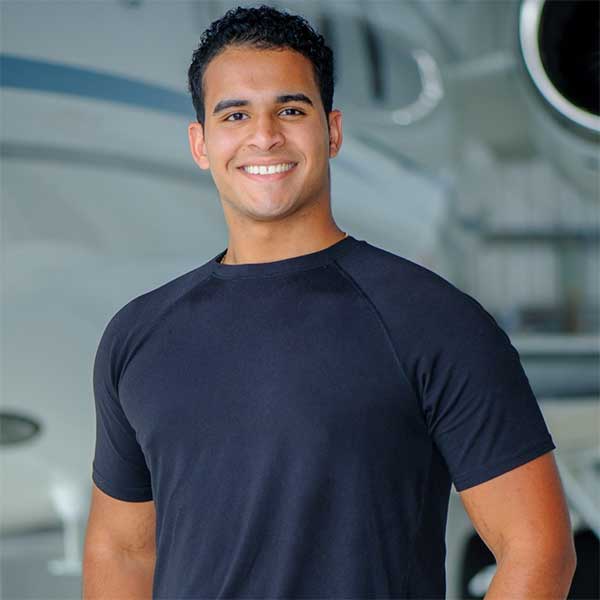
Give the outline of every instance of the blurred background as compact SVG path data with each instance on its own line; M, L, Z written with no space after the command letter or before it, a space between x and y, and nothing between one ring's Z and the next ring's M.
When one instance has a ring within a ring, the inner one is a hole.
M323 34L335 53L337 72L334 106L344 114L344 143L340 155L331 162L333 214L340 229L430 268L479 300L507 332L518 351L557 447L555 454L570 507L579 564L569 598L599 598L600 474L600 272L598 243L600 228L600 4L593 0L409 0L311 1L266 2L305 16ZM219 1L82 0L58 1L1 0L0 84L1 102L1 231L0 594L3 599L80 598L82 546L90 498L95 422L91 380L93 360L101 334L111 316L132 298L199 266L227 247L227 233L220 202L209 172L199 170L188 153L187 124L195 118L187 86L187 68L202 31L229 8L250 3ZM447 598L483 598L495 569L494 558L473 529L454 488L451 495L447 540Z

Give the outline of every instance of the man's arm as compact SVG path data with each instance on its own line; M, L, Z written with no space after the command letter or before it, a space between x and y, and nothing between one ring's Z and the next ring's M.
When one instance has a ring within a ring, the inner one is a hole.
M141 502L127 502L116 499L106 494L93 483L92 488L92 499L85 539L83 563L82 592L83 600L151 599L152 595L152 588L155 560L155 510L153 501Z
M497 570L486 595L485 600L564 600L569 592L576 565L576 555L567 505L553 453L549 452L531 461L485 482L459 492L462 502L477 532L496 558Z

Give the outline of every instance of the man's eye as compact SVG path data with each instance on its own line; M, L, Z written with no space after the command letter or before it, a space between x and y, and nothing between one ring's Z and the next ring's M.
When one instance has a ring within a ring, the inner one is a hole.
M300 114L304 114L303 112L298 109L294 108L287 108L282 111L282 112L289 111L289 110L296 111L296 113Z
M233 113L226 118L225 121L236 121L241 119L232 119L230 118L236 115L242 115L245 113L237 112L235 113Z

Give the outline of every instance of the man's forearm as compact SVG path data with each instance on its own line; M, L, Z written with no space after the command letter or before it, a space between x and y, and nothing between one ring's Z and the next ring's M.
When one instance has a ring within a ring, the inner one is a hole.
M547 559L543 560L539 557L524 558L520 556L506 556L500 563L483 600L565 600L569 592L575 570L575 565L572 560Z
M152 596L152 589L155 561L155 556L147 554L134 554L122 552L89 554L85 556L83 565L82 588L82 600L150 600Z

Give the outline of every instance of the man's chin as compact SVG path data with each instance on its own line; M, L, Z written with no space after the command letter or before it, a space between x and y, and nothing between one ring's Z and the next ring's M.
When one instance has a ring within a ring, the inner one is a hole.
M245 201L241 208L246 214L257 220L266 221L278 219L285 215L289 214L297 209L292 202L285 200L268 200L260 199L253 202Z

